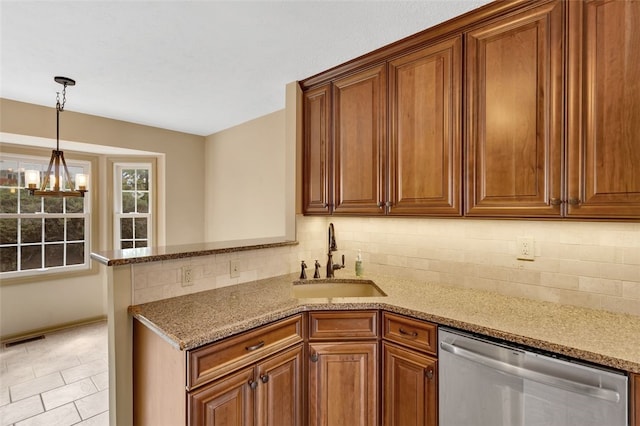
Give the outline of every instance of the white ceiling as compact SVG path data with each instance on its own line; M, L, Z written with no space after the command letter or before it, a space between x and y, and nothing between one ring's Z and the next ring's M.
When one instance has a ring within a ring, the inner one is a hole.
M53 81L53 76L60 75L76 79L77 85L67 89L67 109L74 111L201 135L208 135L284 107L284 88L287 83L305 78L487 3L488 0L370 1L184 1L0 0L0 97L54 107L56 94L62 87Z

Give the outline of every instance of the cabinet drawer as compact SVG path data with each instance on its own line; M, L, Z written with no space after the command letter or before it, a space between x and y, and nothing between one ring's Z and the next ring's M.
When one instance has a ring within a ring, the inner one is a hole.
M311 340L362 339L369 339L378 337L378 311L325 311L321 312L309 312L309 339Z
M383 338L412 348L418 350L433 354L437 354L437 325L407 317L386 312L383 312Z
M244 333L188 352L187 379L187 389L190 390L214 379L238 369L292 345L303 341L302 326L302 315L300 314Z

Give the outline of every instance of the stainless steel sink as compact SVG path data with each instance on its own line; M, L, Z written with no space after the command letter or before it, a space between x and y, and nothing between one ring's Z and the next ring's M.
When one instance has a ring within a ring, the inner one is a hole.
M293 282L292 291L293 298L326 298L349 297L382 297L387 296L373 281L360 279L315 279L311 280L301 280Z

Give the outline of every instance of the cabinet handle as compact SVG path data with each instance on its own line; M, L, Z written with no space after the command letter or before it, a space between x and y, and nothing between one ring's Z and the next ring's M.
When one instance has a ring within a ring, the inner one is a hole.
M258 384L258 382L250 379L248 383L251 389L254 390L257 388Z
M388 201L387 203L386 201L387 213L390 213L391 212L391 208L393 204L392 202Z
M319 358L317 353L313 353L312 355L311 353L310 360L314 363L318 361L318 357Z
M426 376L429 380L433 379L434 375L434 370L432 368L428 368L426 372Z
M580 204L580 200L576 198L570 198L568 201L569 204L575 206L579 205Z
M378 202L377 205L381 210L385 205L386 204L382 202Z
M263 383L267 383L269 380L269 376L267 375L262 375L261 374L260 379Z
M248 351L253 351L258 349L264 346L265 342L263 341L261 341L256 344L252 346L249 346L245 348Z
M419 334L415 331L408 332L402 328L399 329L400 334L407 336L413 337L417 337L418 335Z
M558 198L551 198L550 203L550 204L554 206L558 206L558 205L562 204L562 200L561 200Z

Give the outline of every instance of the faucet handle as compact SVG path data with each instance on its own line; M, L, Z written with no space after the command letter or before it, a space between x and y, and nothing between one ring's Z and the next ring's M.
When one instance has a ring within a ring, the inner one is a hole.
M301 263L301 270L299 279L307 279L306 273L305 268L306 270L307 266L304 260L302 260Z
M320 272L320 268L321 266L318 260L315 260L315 270L313 278L321 278Z
M345 256L346 255L342 254L342 260L341 258L342 262L342 266L344 269L345 265Z

